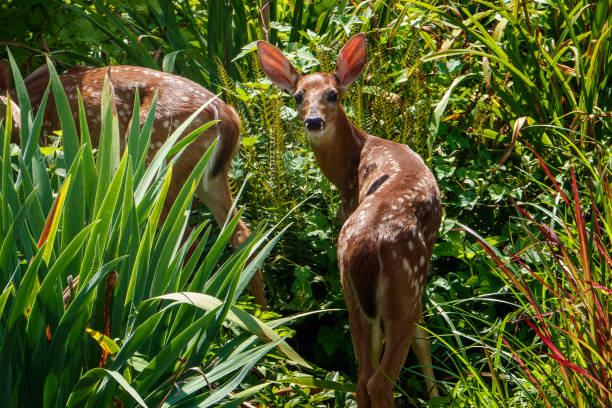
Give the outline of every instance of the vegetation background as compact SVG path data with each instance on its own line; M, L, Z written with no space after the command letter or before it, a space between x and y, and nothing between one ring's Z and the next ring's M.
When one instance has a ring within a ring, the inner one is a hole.
M353 121L369 133L410 145L432 167L441 188L445 212L424 297L426 324L432 335L432 354L442 397L427 402L416 360L410 355L396 388L401 406L612 407L612 328L610 318L612 254L612 160L611 1L441 1L165 0L10 0L0 5L0 54L24 77L51 57L60 73L71 65L131 64L155 68L190 78L223 96L242 115L242 148L231 170L236 194L245 182L238 204L256 232L249 244L235 254L225 249L231 224L219 231L202 205L177 224L157 225L156 211L171 173L170 144L148 170L138 166L148 129L135 129L133 149L121 159L109 149L116 137L111 110L104 111L105 135L97 152L79 141L75 125L64 126L62 134L49 148L37 148L39 117L22 115L22 146L9 145L8 131L3 141L0 253L0 348L3 406L176 406L328 406L352 406L356 370L335 258L338 195L316 166L290 98L266 80L255 58L255 40L266 39L280 47L302 72L331 71L340 46L355 33L367 32L370 64L342 102ZM272 313L261 313L242 292L256 265L261 263ZM179 241L187 221L205 234L198 252L206 261L188 258L184 247L164 244ZM64 311L62 293L68 275L82 274L74 301ZM192 204L188 188L177 204L176 213ZM255 265L244 267L248 254L256 248L262 249ZM65 214L79 214L85 223L72 222ZM105 321L112 322L112 331L104 334Z

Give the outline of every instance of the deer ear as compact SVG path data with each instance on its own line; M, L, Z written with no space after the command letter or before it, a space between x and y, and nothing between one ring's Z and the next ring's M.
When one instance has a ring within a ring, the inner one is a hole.
M354 81L358 78L365 66L367 56L366 47L366 39L365 34L361 33L352 37L341 50L339 54L334 74L339 82L341 87L345 89Z
M11 76L8 61L3 60L5 61L0 61L0 92L3 93L10 89L11 85Z
M264 41L257 41L257 51L260 64L265 74L278 86L293 93L294 92L299 75L297 71L279 50L270 44Z

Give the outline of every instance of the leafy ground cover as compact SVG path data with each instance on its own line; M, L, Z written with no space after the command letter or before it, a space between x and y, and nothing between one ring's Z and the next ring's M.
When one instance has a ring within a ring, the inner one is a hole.
M18 371L48 350L39 344L47 321L57 324L68 313L66 345L78 338L86 342L74 349L89 365L74 365L63 378L50 377L48 388L60 383L64 399L102 385L100 401L113 397L134 405L125 382L150 406L176 396L171 387L194 387L199 402L229 395L269 406L351 406L355 368L335 259L338 195L318 170L296 117L293 102L266 81L253 55L254 41L265 37L281 47L299 69L331 71L339 45L356 32L367 32L370 64L345 99L346 110L365 131L410 145L425 158L437 176L446 210L424 299L427 328L432 332L436 372L444 397L426 403L416 359L409 357L396 390L406 404L437 406L612 406L610 295L612 213L610 175L612 163L610 2L551 1L547 2L475 2L221 1L75 1L68 5L58 0L11 10L0 4L0 19L31 15L25 28L3 23L19 68L25 73L45 62L24 45L48 52L59 62L101 65L123 63L154 67L187 76L212 89L224 90L224 99L238 110L243 122L242 149L232 169L236 189L248 178L239 202L252 225L281 223L270 236L284 230L262 266L273 313L261 314L241 294L241 254L219 253L226 232L212 229L202 253L213 253L219 270L232 270L233 283L208 295L232 300L210 314L188 306L146 299L175 291L201 291L213 284L189 288L181 278L167 291L168 276L187 276L201 266L194 261L183 268L182 248L164 249L164 241L183 232L140 219L160 198L165 172L144 205L128 200L127 180L135 187L143 176L130 171L129 157L111 166L103 163L104 152L78 148L76 132L64 129L62 143L50 154L27 148L13 151L4 143L2 194L4 237L14 223L15 244L2 250L2 354L13 370L3 385L15 405L26 405L26 380L45 386L47 371ZM82 334L86 325L103 332L104 284L83 296L83 307L98 325L87 325L90 319L61 310L58 286L52 298L45 290L45 279L76 237L88 243L97 231L94 191L82 210L90 229L59 222L54 243L36 247L48 214L71 173L64 206L70 206L75 184L84 188L92 163L124 172L100 171L103 186L118 183L123 201L115 203L106 233L111 238L99 254L85 247L53 272L63 279L75 268L94 276L113 260L121 267L112 307L121 328L105 337L124 348L130 334L158 315L160 338L123 362L109 359L100 369L100 342ZM268 343L254 343L252 327L227 317L241 309L263 319L314 367L299 369ZM154 379L144 367L173 342L174 336L206 318L196 333ZM140 277L165 281L157 291L118 301L132 269ZM198 206L189 221L196 227L209 218L206 209ZM140 262L148 254L165 254L159 267ZM119 239L126 224L142 237L138 240ZM211 380L214 360L231 368ZM51 392L42 402L52 405L60 397ZM252 364L234 365L248 351ZM31 196L33 183L49 185ZM29 316L18 301L34 307ZM301 318L282 317L305 312ZM41 282L36 296L29 294Z

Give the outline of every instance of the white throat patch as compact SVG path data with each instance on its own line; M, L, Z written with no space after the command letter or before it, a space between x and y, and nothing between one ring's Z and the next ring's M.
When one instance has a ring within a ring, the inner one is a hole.
M336 129L335 128L335 124L331 123L326 123L325 128L321 130L311 130L305 129L306 133L308 136L311 144L317 144L324 143L333 138L335 134Z

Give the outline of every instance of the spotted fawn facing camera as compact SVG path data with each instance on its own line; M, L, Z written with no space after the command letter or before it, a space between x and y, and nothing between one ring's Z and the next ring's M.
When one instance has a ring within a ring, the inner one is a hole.
M438 396L433 377L429 340L425 331L416 325L422 322L422 294L429 264L441 219L441 204L438 186L432 173L421 158L407 146L367 134L351 123L339 102L350 84L358 78L366 63L366 35L360 34L351 38L341 51L333 74L315 73L301 76L277 48L260 40L257 49L260 63L265 73L275 84L292 93L296 103L318 163L326 176L338 189L342 198L340 216L343 224L338 240L337 252L343 290L348 310L351 335L359 366L357 400L359 407L393 407L393 382L397 379L412 344L423 369L429 397Z

